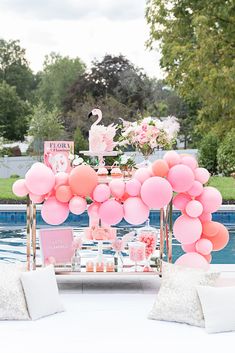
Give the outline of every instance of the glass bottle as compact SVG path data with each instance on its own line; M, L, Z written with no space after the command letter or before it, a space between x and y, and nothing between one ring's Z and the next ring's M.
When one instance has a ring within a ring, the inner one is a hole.
M150 259L154 252L156 248L157 240L157 230L154 228L150 226L150 220L148 219L145 226L139 229L138 234L138 240L146 244L146 249L145 247L146 255L146 262L145 271L150 270L151 270L150 263Z
M74 254L71 260L72 270L72 271L79 272L81 271L81 257L78 250L76 249L74 252Z

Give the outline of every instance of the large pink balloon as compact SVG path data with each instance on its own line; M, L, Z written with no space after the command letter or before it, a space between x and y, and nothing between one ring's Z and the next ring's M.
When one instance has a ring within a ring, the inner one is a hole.
M204 187L204 189L202 193L198 198L197 196L197 200L200 201L203 206L203 208L204 212L208 213L212 213L218 210L222 203L222 198L221 194L216 188L212 187L208 186L210 187Z
M124 195L125 191L125 184L123 180L117 179L113 179L109 184L110 189L111 193L114 197L119 199Z
M182 244L181 246L184 252L188 253L189 252L196 252L196 246L195 248L196 243L191 243L193 244Z
M183 211L184 211L187 204L191 201L191 197L189 195L182 193L180 193L176 195L173 199L173 204L175 208L180 210Z
M75 196L70 200L69 205L69 210L74 214L79 215L86 211L87 205L87 203L85 199L79 196Z
M123 206L124 208L124 219L129 223L135 225L139 225L145 222L149 217L149 209L143 201L138 197L130 197L125 201Z
M208 270L209 269L209 265L205 258L201 255L195 252L189 252L181 256L176 260L175 264L187 267L194 268L200 268L204 270Z
M203 239L199 239L196 243L196 251L202 255L209 255L213 249L213 247L212 243L209 239L201 238Z
M104 184L101 184L97 185L93 192L93 199L98 202L103 202L110 198L110 194L111 196L110 187L108 185Z
M171 167L180 163L180 156L177 152L173 151L170 151L166 152L166 153L163 158L167 163L169 167Z
M202 214L203 210L203 206L202 205L199 201L195 200L191 200L186 206L185 210L188 216L193 217L198 217Z
M149 169L148 168L140 167L142 168L137 169L135 173L134 174L133 178L138 180L142 185L144 181L151 177L151 173Z
M33 203L38 204L42 203L44 201L45 197L44 195L37 195L30 193L29 194L30 199Z
M68 182L69 174L64 172L57 172L59 173L55 174L55 188L57 188L59 186L64 185L68 185Z
M202 231L202 225L199 219L197 218L192 218L186 215L181 215L183 216L178 217L175 222L173 228L173 232L176 239L180 242L184 244L190 244L195 242L200 238Z
M42 195L46 194L52 190L54 186L55 182L55 176L51 169L42 163L37 163L37 165L30 169L26 174L26 180L25 178L26 185L30 192L36 195Z
M165 179L161 177L152 177L150 178L144 182L141 188L141 197L144 203L150 208L161 208L167 205L170 201L172 197L172 188L169 182Z
M119 223L122 220L123 216L123 206L117 201L113 199L110 199L101 204L99 208L99 216L102 222L108 225L115 225Z
M126 192L131 196L138 196L140 194L141 184L137 179L132 179L126 182L126 187L125 192Z
M93 168L88 165L81 165L72 169L69 176L69 184L73 193L82 196L86 197L91 195L98 183L98 177L96 173Z
M195 197L200 195L203 191L203 186L200 182L195 180L192 185L192 187L188 190L188 194L191 196Z
M19 197L23 197L27 195L29 192L29 191L26 185L25 180L26 179L20 179L15 181L12 187L12 190L15 195Z
M169 171L167 178L171 185L174 191L179 192L185 192L191 188L193 184L194 180L194 175L191 169L187 166L180 164L182 165L177 165L172 167Z
M59 202L55 197L51 197L46 200L42 206L41 213L43 220L47 223L51 225L58 225L63 223L67 218L69 214L69 211L68 204Z
M181 162L182 164L187 166L193 170L194 171L198 166L197 160L192 156L185 156L181 157Z
M194 171L195 176L195 180L196 180L203 184L207 183L208 179L209 181L210 175L210 174L207 169L203 168L196 168Z

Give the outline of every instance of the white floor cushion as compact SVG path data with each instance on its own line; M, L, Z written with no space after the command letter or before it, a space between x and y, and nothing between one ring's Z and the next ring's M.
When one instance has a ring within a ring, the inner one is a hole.
M22 274L21 279L27 303L29 313L30 317L34 320L50 315L60 312L64 311L64 308L61 302L58 290L58 288L54 271L54 267L51 265L44 268L34 271L26 272Z
M205 319L205 325L207 333L213 333L231 331L235 330L235 286L229 287L218 287L202 286L198 286L197 289Z

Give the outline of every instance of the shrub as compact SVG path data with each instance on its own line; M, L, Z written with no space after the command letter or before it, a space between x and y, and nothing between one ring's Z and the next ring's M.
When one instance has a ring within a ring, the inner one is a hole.
M20 176L16 174L13 174L9 177L12 179L16 179L20 178Z
M74 133L74 139L75 149L75 153L77 154L80 152L78 151L87 150L88 148L88 142L86 138L83 135L79 127L77 127Z
M6 155L10 157L15 156L21 156L21 151L19 147L20 146L15 146L13 147L5 147L0 150L0 156L2 156L2 157Z
M199 149L199 162L200 166L205 168L209 170L209 172L213 174L217 172L217 151L219 144L219 143L218 139L216 135L212 133L208 133L202 140Z
M225 137L225 138L218 148L217 156L218 162L218 168L221 173L226 176L230 176L231 174L235 172L235 129L232 129Z

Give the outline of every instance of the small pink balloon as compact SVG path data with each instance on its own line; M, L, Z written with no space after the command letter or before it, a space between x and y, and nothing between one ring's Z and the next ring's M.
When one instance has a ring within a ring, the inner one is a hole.
M199 217L200 221L203 222L207 222L212 220L212 214L210 213L206 213L203 211L201 215Z
M108 185L104 184L100 184L96 186L93 192L93 197L94 201L99 202L103 202L109 199L111 194L110 187Z
M46 194L52 190L54 186L55 182L55 176L50 168L45 165L42 163L37 163L37 166L31 167L30 170L26 173L26 177L25 179L26 185L30 192L36 195L42 195Z
M26 179L18 179L20 180L16 180L12 186L12 190L15 195L19 197L25 197L29 192L29 191L26 185L25 180Z
M33 203L38 204L42 203L44 201L45 197L44 195L37 195L30 193L29 194L30 199Z
M57 188L59 186L64 185L68 185L69 174L65 172L57 172L59 173L55 174L55 188Z
M191 169L187 166L180 164L182 165L177 165L172 167L169 171L167 178L172 187L174 191L179 192L185 192L189 190L192 186L194 181L194 175Z
M123 206L124 208L124 219L129 223L135 225L139 225L145 222L149 217L149 209L143 201L138 197L130 197L125 201Z
M111 193L115 198L119 199L124 195L125 191L125 184L123 180L117 179L113 179L109 184L110 189Z
M133 178L136 179L142 184L144 183L144 181L151 177L151 174L149 169L148 168L140 167L142 168L137 169L135 173L134 174Z
M198 198L197 196L197 200L200 201L203 206L203 208L204 212L208 213L212 213L218 210L219 208L222 204L222 197L221 193L215 188L213 187L208 186L210 187L204 187L204 189L202 193Z
M165 179L161 177L152 177L150 178L144 182L141 188L141 197L144 203L150 208L161 208L167 205L170 201L172 197L172 188L169 182Z
M123 206L117 201L113 199L109 199L100 205L99 210L99 216L102 222L108 225L115 225L119 223L122 220L123 216Z
M199 239L196 243L196 251L202 255L209 255L213 249L213 246L211 241L207 239L203 238L201 239Z
M195 252L190 252L181 256L176 260L175 264L187 267L194 268L200 268L204 270L208 270L209 269L209 265L205 258L201 255Z
M141 184L137 179L132 179L126 182L126 187L125 192L126 192L131 196L138 196L140 194Z
M191 201L191 197L189 195L182 193L180 193L176 195L173 200L173 204L175 208L179 210L184 211L187 204Z
M173 151L170 151L166 152L166 153L163 158L167 163L170 168L180 163L181 159L179 154L177 152Z
M183 216L178 217L175 222L173 228L173 232L176 239L180 242L184 244L190 244L195 242L201 237L202 229L202 225L199 219L197 218L192 218L186 215L181 215Z
M182 244L181 246L184 252L188 253L189 252L196 252L196 249L195 244L197 243L194 243L190 244Z
M68 204L59 202L55 197L51 197L46 200L42 206L41 213L43 220L47 223L51 225L58 225L63 223L67 218L69 214L69 211Z
M203 184L207 183L210 177L210 174L207 169L203 168L196 168L194 171L195 176L195 180L196 180Z
M188 190L188 194L191 196L195 197L200 195L203 191L203 186L200 182L195 180L192 185L192 187Z
M98 211L99 211L100 204L96 202L94 202L88 206L88 215L90 216L94 216L98 215Z
M194 171L198 166L197 160L192 156L184 156L182 157L181 158L181 164L185 165L192 169Z
M193 217L193 218L198 217L202 214L203 210L203 206L202 205L199 201L195 200L191 200L186 206L185 210L188 216Z
M69 210L74 214L79 215L86 211L87 205L87 203L85 199L79 196L74 196L69 202Z

